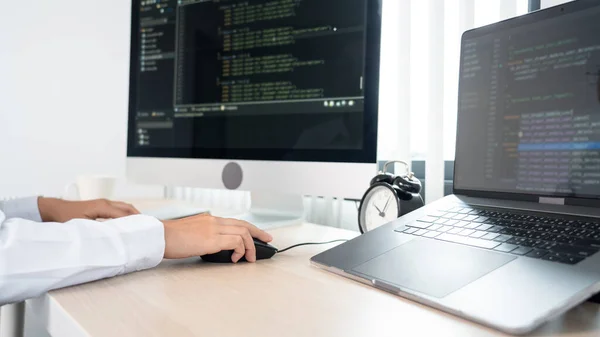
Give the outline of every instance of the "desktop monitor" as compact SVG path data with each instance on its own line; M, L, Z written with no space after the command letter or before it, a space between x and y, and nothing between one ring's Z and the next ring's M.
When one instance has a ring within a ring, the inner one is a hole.
M376 171L381 17L381 0L133 0L131 40L130 93L127 172L128 180L138 183L251 191L253 209L299 211L291 196L310 195L361 198Z

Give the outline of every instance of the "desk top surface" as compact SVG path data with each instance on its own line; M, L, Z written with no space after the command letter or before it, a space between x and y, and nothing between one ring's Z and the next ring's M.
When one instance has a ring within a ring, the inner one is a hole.
M327 272L310 265L310 257L335 245L300 247L255 264L219 265L204 263L198 258L179 261L166 261L155 269L52 292L42 300L34 301L35 311L42 312L40 306L48 307L42 320L54 319L63 331L78 331L93 337L134 336L236 336L325 336L505 336L502 333ZM586 303L534 332L534 336L600 336L600 306ZM327 227L305 224L300 226L270 230L275 238L273 244L280 248L301 242L351 238L358 233Z

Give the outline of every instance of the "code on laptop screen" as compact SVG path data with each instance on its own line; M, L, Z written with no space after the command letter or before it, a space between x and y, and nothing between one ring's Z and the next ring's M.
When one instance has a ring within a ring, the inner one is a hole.
M455 187L464 190L478 190L548 195L600 197L600 33L600 5L593 9L570 13L516 27L507 25L505 30L501 24L490 34L473 37L466 36L462 41Z

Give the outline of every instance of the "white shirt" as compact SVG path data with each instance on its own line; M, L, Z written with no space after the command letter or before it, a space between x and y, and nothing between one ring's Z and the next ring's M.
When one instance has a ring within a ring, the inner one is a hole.
M86 220L73 220L65 224L53 223L42 223L37 203L37 198L28 198L0 203L0 306L39 296L48 291L155 267L162 261L165 245L163 224L155 218L143 215L139 215L102 222Z

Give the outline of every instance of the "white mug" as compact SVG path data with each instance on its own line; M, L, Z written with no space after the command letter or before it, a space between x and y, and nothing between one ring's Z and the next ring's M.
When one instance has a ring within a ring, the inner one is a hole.
M80 200L110 199L113 195L116 183L116 179L115 177L99 175L88 175L77 177L76 182L66 186L65 191L66 197L70 196L73 189L76 189L79 201Z

